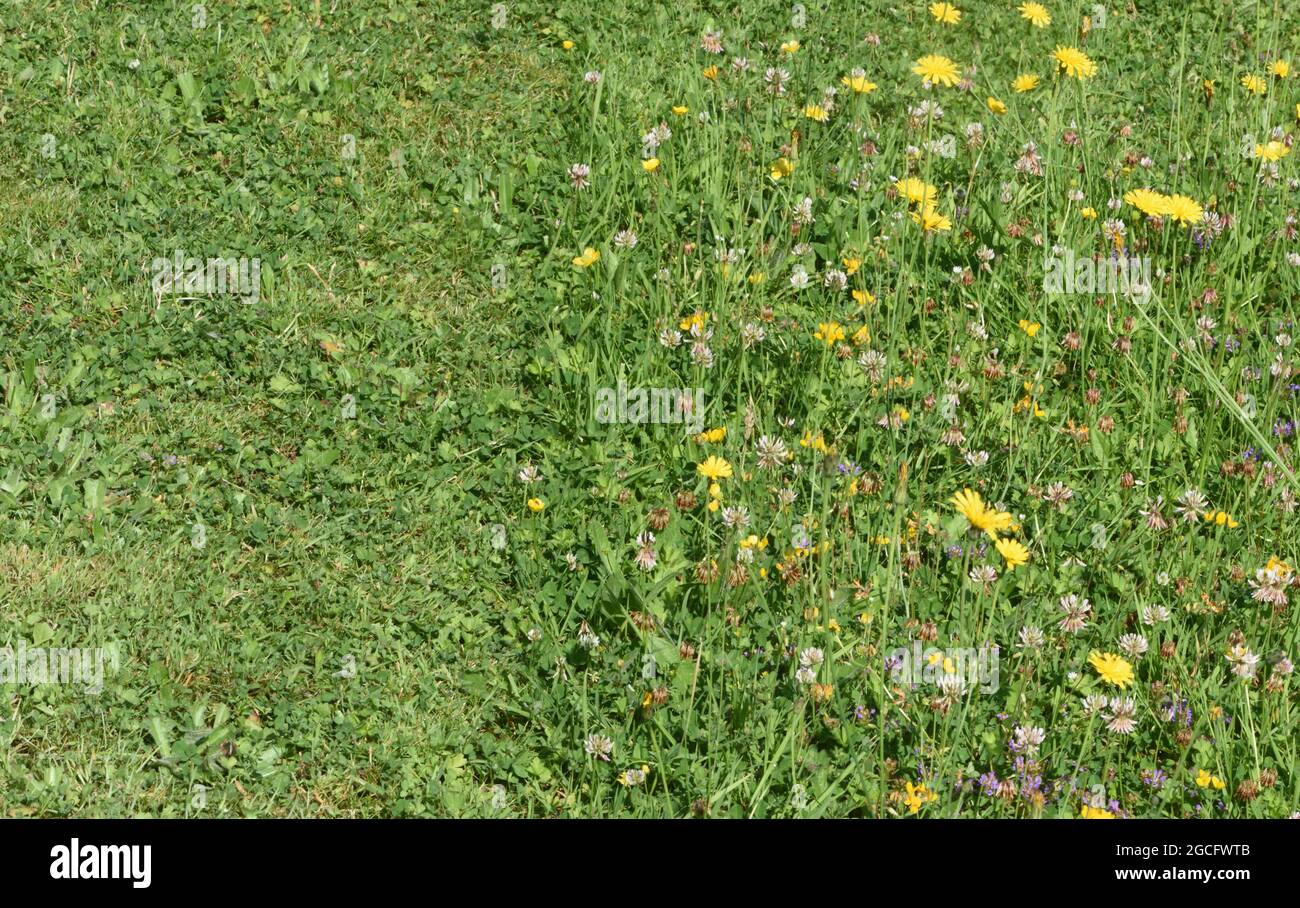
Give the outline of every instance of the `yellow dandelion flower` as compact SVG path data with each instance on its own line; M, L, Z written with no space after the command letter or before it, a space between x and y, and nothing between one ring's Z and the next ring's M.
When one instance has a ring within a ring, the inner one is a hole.
M1132 666L1120 656L1110 653L1103 653L1093 650L1089 655L1089 662L1097 672L1101 680L1121 688L1125 688L1134 681Z
M1026 546L1014 539L1004 538L996 541L995 548L1004 559L1006 569L1009 573L1017 567L1027 563L1029 559L1029 552Z
M1012 515L987 506L978 492L968 488L950 498L951 504L964 516L973 527L984 532L991 538L996 539L998 532L1009 529L1013 521Z
M1267 84L1263 78L1255 74L1247 74L1242 77L1240 83L1248 92L1257 95L1264 95L1267 91Z
M1166 204L1167 214L1173 219L1182 224L1195 224L1200 222L1203 216L1203 210L1200 204L1191 198L1184 195L1175 194L1169 197Z
M731 478L733 474L732 467L728 461L715 455L711 455L702 462L696 465L698 474L716 482L717 479Z
M878 86L874 83L870 81L863 75L852 74L841 79L842 84L849 88L856 94L865 94L870 93L876 90Z
M1145 214L1152 217L1159 217L1168 214L1168 197L1158 192L1144 188L1138 188L1130 191L1123 196L1124 202L1136 208Z
M1059 68L1065 71L1068 76L1080 79L1090 78L1096 75L1097 66L1086 54L1076 48L1058 45L1052 55L1058 64Z
M932 206L927 205L919 212L912 212L910 216L915 223L919 224L925 233L949 231L952 226L950 219L940 213Z
M1040 80L1039 76L1032 74L1019 74L1012 83L1013 89L1018 93L1025 93L1033 90L1038 87Z
M1272 140L1263 144L1257 144L1254 149L1254 156L1268 162L1274 162L1279 160L1289 154L1291 149L1282 142L1277 140Z
M916 204L931 208L937 200L938 191L936 187L919 179L908 177L895 182L895 188L900 196L905 197L909 204Z
M1036 2L1027 2L1019 6L1018 10L1022 18L1028 21L1037 28L1046 28L1052 22L1050 14L1044 6Z
M921 76L925 82L950 87L954 86L959 80L959 70L957 64L947 57L940 55L926 55L917 60L912 70L914 74Z
M986 101L986 105L991 112L997 115L1003 115L1007 113L1008 108L1003 102L993 96L989 96Z
M960 10L947 2L937 2L929 5L929 11L936 21L942 24L953 25L958 24L962 14Z

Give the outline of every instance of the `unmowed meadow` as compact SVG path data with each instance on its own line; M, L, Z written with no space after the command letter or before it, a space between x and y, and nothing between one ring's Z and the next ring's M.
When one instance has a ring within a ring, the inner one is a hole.
M1297 295L1300 291L1299 14L1283 3L577 3L231 2L0 7L0 465L0 806L7 815L1022 818L1289 817L1300 811L1293 659L1297 657ZM15 674L20 652L105 651L100 684Z

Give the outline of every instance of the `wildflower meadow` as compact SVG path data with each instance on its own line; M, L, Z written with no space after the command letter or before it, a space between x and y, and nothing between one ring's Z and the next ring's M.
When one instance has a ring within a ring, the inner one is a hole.
M39 3L0 3L0 504L0 813L6 816L768 818L1288 818L1300 812L1297 599L1300 229L1300 14L1283 2L676 3L462 2Z

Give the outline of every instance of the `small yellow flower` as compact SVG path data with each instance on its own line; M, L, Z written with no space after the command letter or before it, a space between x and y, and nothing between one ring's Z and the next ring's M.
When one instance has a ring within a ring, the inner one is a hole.
M672 113L679 116L683 116L689 112L689 107L686 105L676 105L671 108Z
M928 207L933 206L937 199L938 188L917 178L908 177L895 182L895 188L899 195L905 197L909 204L916 204Z
M819 105L815 104L807 105L803 110L803 115L807 118L819 122L827 122L829 119L829 115L825 109Z
M1013 89L1018 93L1025 93L1031 91L1037 87L1040 81L1039 76L1032 74L1020 74L1016 78L1012 83Z
M1017 567L1027 563L1029 559L1029 551L1022 543L1013 539L998 539L995 544L996 549L1004 559L1006 569L1009 573Z
M992 539L996 539L999 532L1010 528L1013 518L1011 514L986 505L978 492L968 488L950 498L950 503L962 514L973 527L984 532Z
M679 323L679 329L683 331L690 331L694 330L703 331L709 319L709 313L698 310L691 315L683 318Z
M772 180L777 181L785 177L790 175L794 172L795 166L788 157L780 157L776 162L771 165L770 176Z
M600 252L592 247L586 247L581 255L573 259L573 265L580 268L588 268L600 259Z
M1267 71L1272 75L1278 78L1283 79L1287 78L1290 74L1290 67L1288 62L1283 60L1277 60L1270 64Z
M1174 220L1184 224L1195 224L1201 222L1203 215L1203 210L1200 204L1189 197L1179 194L1175 194L1167 198L1166 204L1167 214Z
M996 115L1003 115L1007 113L1008 108L1002 101L992 96L988 96L986 103L989 110Z
M779 49L782 53L793 54L797 52L801 47L801 43L797 40L791 40L782 43L779 47Z
M543 500L539 498L530 498L527 502L528 508L534 512L540 512L545 508L545 504Z
M929 5L929 11L936 21L942 24L953 25L958 24L961 18L961 11L947 2L937 2Z
M1161 193L1145 188L1138 188L1125 193L1122 200L1150 217L1163 217L1169 213L1169 198Z
M1051 24L1051 16L1044 6L1036 2L1027 2L1018 7L1021 17L1029 22L1036 27L1044 28Z
M732 468L728 461L715 455L711 455L704 461L697 465L697 471L700 475L716 482L717 479L731 478L733 474Z
M844 76L841 80L842 84L851 89L854 93L863 94L871 93L877 89L877 85L861 75Z
M912 212L911 217L914 222L922 226L923 232L929 232L936 231L941 232L951 230L951 221L931 206L926 206L919 212Z
M817 331L812 335L817 339L822 341L829 347L833 346L838 342L844 339L846 335L844 329L838 322L833 321L831 322L819 323Z
M932 54L918 58L911 72L921 77L927 83L949 87L956 85L959 80L959 69L955 62L945 56Z
M1081 813L1081 818L1086 819L1115 819L1115 815L1101 808L1096 808L1084 803Z
M660 165L660 161L656 156L642 161L641 165L647 173L651 173L658 169Z
M911 814L917 813L925 803L932 802L938 799L937 793L929 791L923 783L918 786L909 781L906 784L906 795L903 801Z
M865 290L854 290L851 297L862 307L876 302L874 295Z
M703 77L709 80L716 82L719 74L719 67L716 65L712 65L703 69L702 72Z
M1231 529L1239 526L1239 523L1235 520L1225 511L1220 510L1218 511L1208 511L1203 513L1203 519L1208 522L1212 522L1218 526L1225 526Z
M569 51L573 49L575 45L573 41L565 39L561 45L564 50Z
M1277 140L1272 140L1263 144L1257 144L1254 149L1254 156L1268 162L1274 162L1279 160L1289 154L1291 149L1282 142Z
M1212 787L1217 790L1224 790L1226 783L1222 779L1210 773L1203 768L1198 771L1195 781L1197 786L1203 788Z
M1134 681L1134 675L1131 665L1120 656L1109 653L1101 653L1094 650L1089 654L1089 662L1097 672L1101 680L1124 689Z
M1080 79L1090 78L1096 75L1097 66L1086 54L1076 48L1058 45L1052 55L1057 62L1060 69L1064 70L1068 76Z
M1092 207L1085 207L1080 212L1081 217L1088 220L1096 219L1098 217L1098 213L1096 209Z
M1267 84L1263 78L1255 74L1247 74L1242 77L1240 83L1248 92L1257 95L1264 95L1267 91Z
M1024 319L1020 319L1018 324L1022 331L1030 337L1035 337L1042 325L1036 322L1030 322Z

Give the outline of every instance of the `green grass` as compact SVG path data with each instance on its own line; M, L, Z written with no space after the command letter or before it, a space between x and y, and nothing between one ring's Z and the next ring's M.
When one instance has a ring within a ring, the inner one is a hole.
M1285 816L1300 808L1294 687L1276 661L1299 650L1293 613L1252 599L1249 583L1272 557L1297 565L1294 454L1296 309L1295 156L1282 157L1275 180L1240 148L1291 137L1300 85L1265 70L1276 59L1300 64L1296 24L1272 3L1111 8L1081 37L1092 4L1048 3L1052 25L1037 30L1009 4L968 4L959 25L940 26L919 2L867 15L850 3L807 4L798 27L786 3L680 4L671 11L510 2L500 29L487 3L262 3L207 4L198 28L192 3L0 5L0 391L0 646L117 648L121 661L96 694L75 685L0 684L1 809L9 816L1078 816L1087 800L1131 816ZM1152 296L1045 294L1041 274L1054 248L1102 254L1106 219L1124 221L1126 252L1150 259ZM887 653L923 638L922 648L999 647L1000 684L941 702L932 683L905 690L882 666ZM260 297L154 295L150 262L175 252L261 260ZM623 380L631 387L702 389L710 443L674 425L599 423L595 395ZM1137 187L1186 195L1232 222L1203 249L1189 227L1106 206ZM1030 561L1012 571L949 502L968 486L1012 515ZM923 234L893 184L905 176L931 183L952 229ZM1110 688L1087 662L1090 651L1119 653L1122 634L1145 635L1132 686ZM912 62L933 52L975 68L971 87L923 88ZM1137 727L1123 735L1083 711L1084 696L1132 697ZM1180 521L1173 504L1190 488L1239 525ZM1057 44L1085 50L1099 71L1083 82L1055 72ZM659 340L701 312L710 355ZM712 454L731 463L716 512L697 465ZM1224 653L1239 643L1262 658L1253 681L1236 676ZM755 442L780 437L793 456L778 468L759 468ZM1091 601L1086 629L1058 627L1066 594ZM665 509L648 572L633 561L656 508ZM642 135L668 124L653 174L642 168ZM1008 745L1031 726L1046 733L1026 767ZM822 281L848 257L862 261L842 292ZM839 90L826 123L802 115L830 86ZM858 66L879 88L856 97L840 80ZM796 675L808 647L823 652L812 684ZM783 96L764 90L768 67L789 70ZM977 780L989 772L1016 785L989 796ZM608 762L585 752L591 735L610 739ZM944 109L939 120L908 115L926 98ZM1074 492L1059 508L1043 496L1058 481ZM1023 627L1042 629L1042 646L1018 646ZM572 164L590 166L587 188L570 185ZM1031 93L1010 88L1021 72L1041 77ZM1267 81L1262 97L1240 86L1247 72ZM723 523L729 507L746 508L746 528ZM1042 168L1015 168L1032 141ZM1157 495L1168 529L1146 526ZM981 564L998 571L987 586L968 577ZM589 269L572 264L587 246L601 253ZM700 46L718 27L724 55ZM793 229L805 197L814 219Z

